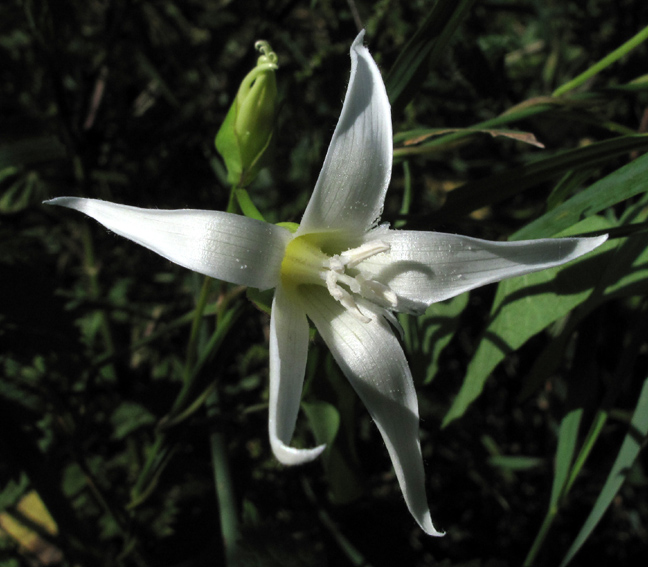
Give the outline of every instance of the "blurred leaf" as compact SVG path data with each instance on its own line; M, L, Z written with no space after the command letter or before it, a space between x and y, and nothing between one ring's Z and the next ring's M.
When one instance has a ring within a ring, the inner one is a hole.
M64 159L66 156L65 148L58 139L52 136L41 136L37 137L23 139L4 146L0 147L0 171L8 167L23 166L46 161Z
M124 401L116 408L111 417L111 422L114 429L112 437L115 439L123 439L136 430L151 424L155 423L155 417L142 405L132 401Z
M563 266L503 281L499 284L491 313L490 322L470 363L462 386L443 422L443 427L464 414L467 408L480 394L486 380L493 370L506 356L521 347L528 339L568 313L588 298L605 268L599 257L615 245L607 243L582 258ZM559 235L563 236L604 229L610 224L599 217L590 217Z
M22 498L11 514L6 512L0 513L0 531L8 534L19 543L27 556L35 557L41 566L58 563L63 559L61 551L50 542L51 538L57 531L57 526L36 491L31 491Z
M17 481L11 478L0 492L0 511L2 511L9 507L14 506L24 494L29 485L29 481L24 472L21 472Z
M393 114L400 112L414 96L430 70L439 60L443 51L459 25L468 14L475 0L437 0L429 14L401 52L385 79L386 88L392 107Z
M595 503L591 512L559 567L564 567L570 562L594 529L609 506L625 480L639 452L648 432L648 378L645 378L630 425L630 429L627 433L611 471Z
M507 469L513 471L524 471L540 467L545 464L545 460L537 457L497 455L488 458L488 463L492 466Z

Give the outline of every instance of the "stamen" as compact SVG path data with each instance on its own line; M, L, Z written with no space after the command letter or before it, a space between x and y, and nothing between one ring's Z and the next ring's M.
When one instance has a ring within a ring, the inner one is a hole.
M371 300L377 301L383 304L387 304L392 308L396 308L398 300L397 296L390 287L377 281L367 278L361 273L354 278L360 288L360 294L364 297Z
M294 239L288 244L281 268L282 282L287 286L310 285L325 285L332 298L339 302L347 311L359 320L365 323L372 321L377 316L382 315L393 324L395 320L388 310L397 308L398 297L391 288L358 269L349 275L348 270L353 270L365 260L390 250L390 245L380 240L365 243L359 246L336 255L330 256L322 251L319 238L305 235Z
M349 268L353 268L365 260L373 256L390 250L391 246L381 241L375 241L371 242L367 242L356 248L343 252L339 255L342 259L345 266Z

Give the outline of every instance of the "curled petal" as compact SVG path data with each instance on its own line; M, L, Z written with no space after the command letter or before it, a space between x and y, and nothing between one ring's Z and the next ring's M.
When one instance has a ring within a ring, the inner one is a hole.
M217 211L195 210L165 210L145 209L97 200L69 197L59 197L45 202L49 204L63 206L83 212L114 232L154 251L172 262L200 273L235 284L267 289L276 286L279 281L280 268L286 246L291 237L290 232L283 228L246 217Z
M366 260L362 265L363 270L391 288L399 297L398 310L415 311L483 285L561 265L584 255L602 244L607 239L607 235L591 238L559 238L506 242L494 242L463 236L433 232L388 230L380 228L365 235L366 240L379 240L391 246L389 251Z
M324 449L325 445L306 450L289 447L293 435L299 409L306 366L309 335L308 324L305 313L294 299L289 297L283 286L279 285L275 293L272 308L270 335L270 385L269 408L269 433L272 449L277 460L286 465L302 464L318 457Z
M346 310L322 288L311 286L304 295L304 303L308 316L314 323L338 364L366 406L384 439L407 505L413 517L425 532L431 535L440 536L444 534L434 528L426 498L424 470L420 445L418 437L419 429L418 404L411 374L403 352L393 332L383 318L374 314L371 321L367 323L361 321Z
M368 229L381 213L391 175L393 142L390 106L382 78L375 62L362 43L364 31L357 36L351 47L351 75L341 114L331 142L313 194L305 211L298 234L316 231L336 229L358 233Z

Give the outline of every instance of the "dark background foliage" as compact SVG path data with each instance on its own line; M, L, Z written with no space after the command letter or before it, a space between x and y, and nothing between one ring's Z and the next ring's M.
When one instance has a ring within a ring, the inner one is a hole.
M192 310L202 279L68 212L40 205L43 200L62 195L93 197L142 207L225 209L229 198L226 173L212 143L241 81L256 61L254 40L267 39L279 56L280 105L272 166L259 177L249 193L269 221L298 221L313 188L341 107L348 76L348 50L361 22L367 29L366 43L386 76L435 3L430 1L164 0L6 0L0 10L0 510L40 535L37 548L0 534L0 565L99 565L178 566L220 565L225 561L209 437L216 431L225 441L242 528L243 565L521 565L548 509L559 424L569 408L582 407L587 424L609 398L610 384L620 381L607 424L535 564L558 565L593 505L624 437L647 370L645 274L636 291L582 316L552 372L522 400L524 380L560 328L533 337L497 367L481 395L459 420L440 428L487 324L495 288L477 290L452 320L449 346L434 355L436 378L427 379L432 347L407 347L418 384L429 499L436 525L448 532L444 539L427 538L409 517L378 432L316 337L312 346L305 395L306 403L327 402L339 409L338 458L286 470L272 458L267 433L267 315L245 300L244 292L215 283L210 294L211 315L224 300L238 307L233 326L201 369L196 394L214 383L220 401L216 413L200 408L166 432L158 470L135 507L132 496L160 427L180 390ZM545 96L617 48L648 23L648 4L641 0L477 1L431 70L424 73L411 103L394 109L394 132L423 128L467 128L525 102ZM516 123L516 128L535 133L545 150L481 133L423 153L397 156L384 220L414 228L503 240L544 212L557 179L551 179L470 214L444 215L444 204L453 188L533 163L540 158L646 128L646 90L600 93L646 74L644 44L589 81L582 90L598 95ZM629 567L646 558L648 513L645 451L574 564L606 563ZM587 167L577 188L598 180L638 155L627 152ZM58 528L51 534L43 513L30 522L18 503L35 490ZM614 225L629 210L626 202L601 213ZM314 443L306 418L298 430L299 442ZM402 214L403 192L412 188L409 214ZM203 345L215 325L208 316L201 331Z

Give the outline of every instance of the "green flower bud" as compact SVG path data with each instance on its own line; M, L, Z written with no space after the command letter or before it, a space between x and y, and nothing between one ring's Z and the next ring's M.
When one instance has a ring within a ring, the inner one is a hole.
M277 91L275 71L278 67L276 55L266 41L257 41L255 47L261 53L256 67L249 72L240 85L237 95L216 137L216 149L224 159L228 172L228 182L234 186L241 188L250 184L264 165L269 153L269 149L273 136L275 122Z

